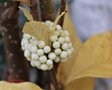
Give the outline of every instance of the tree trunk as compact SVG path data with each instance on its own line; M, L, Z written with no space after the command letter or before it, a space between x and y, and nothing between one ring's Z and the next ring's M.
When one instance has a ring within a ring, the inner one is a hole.
M8 75L8 81L15 82L28 81L28 71L27 62L25 60L24 55L21 49L20 39L19 34L18 17L18 3L14 2L10 2L12 1L5 3L4 4L0 4L0 9L3 10L4 10L0 15L0 21L1 31L3 38L5 48L6 56L6 57L8 68L9 77Z

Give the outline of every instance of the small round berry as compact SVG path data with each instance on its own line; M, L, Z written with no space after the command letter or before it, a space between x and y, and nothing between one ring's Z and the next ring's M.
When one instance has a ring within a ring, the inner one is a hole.
M68 47L71 48L72 48L72 43L70 43L72 42L68 43Z
M50 46L45 46L44 48L44 52L47 53L49 53L51 50Z
M44 53L43 49L38 49L37 51L37 55L40 56L44 54Z
M48 69L48 66L45 64L43 64L40 66L40 70L41 69L44 71Z
M51 41L53 42L57 40L58 39L57 35L52 35L50 38Z
M32 61L30 62L31 66L35 67L35 61Z
M28 40L23 38L21 42L21 45L24 45L29 43Z
M55 57L57 58L53 61L58 62L60 62L61 58L60 60L60 57Z
M60 32L58 31L54 31L54 34L57 36L61 35L60 34Z
M38 61L36 61L35 64L35 66L39 68L39 66L42 64Z
M27 60L30 61L31 61L31 57L27 57Z
M54 51L56 55L62 54L61 53L61 49L55 49L55 51Z
M51 70L53 67L53 63L52 65L48 65L48 70Z
M22 36L26 39L30 39L32 37L28 34L25 34Z
M61 62L64 62L68 60L68 58L65 58L61 59Z
M46 22L45 20L45 24L49 26L50 26L51 22L52 21L47 20Z
M67 50L68 49L68 45L69 44L66 43L62 44L62 48L63 50Z
M69 56L73 53L72 52L71 49L68 49L67 52Z
M20 49L25 50L25 47L23 46L20 47L22 48Z
M60 25L56 25L56 29L59 30L61 30L62 29Z
M43 41L39 41L38 44L39 48L43 48L45 46L45 42Z
M37 40L33 40L32 43L33 45L37 46L38 45L38 41Z
M66 35L63 31L60 35L60 36L65 37L66 37Z
M51 21L50 26L53 26L54 23L53 24Z
M32 46L30 50L32 53L36 53L38 49L36 46Z
M63 59L67 58L68 55L66 51L62 51L61 55L59 56Z
M38 58L38 55L33 53L31 56L32 60L38 60L39 56Z
M71 49L72 53L74 50L73 46Z
M24 56L28 58L29 56L30 58L30 51L29 50L25 50L24 55Z
M30 50L33 45L31 44L25 44L25 48L26 50Z
M40 56L39 61L39 62L44 63L47 61L47 57L43 55L44 56Z
M49 59L54 60L56 57L56 55L52 52L48 54Z
M59 37L58 42L61 44L63 44L65 40L64 39L63 37Z
M53 43L53 47L55 48L59 48L60 47L60 43L57 41Z
M70 38L68 36L66 37L65 38L65 42L68 42L66 43L70 42Z
M53 65L53 61L51 60L47 60L46 64L49 65Z
M70 34L66 29L64 32L66 36L69 36Z

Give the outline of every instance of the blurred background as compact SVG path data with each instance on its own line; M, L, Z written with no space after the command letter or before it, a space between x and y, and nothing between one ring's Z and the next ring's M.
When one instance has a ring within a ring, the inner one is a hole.
M89 38L94 35L97 34L109 31L112 31L112 0L68 0L68 1L70 12L71 19L72 19L78 35L84 43ZM0 79L2 80L6 79L8 74L7 73L7 67L6 63L5 52L3 43L2 34L4 33L1 33L0 36ZM110 79L103 79L99 78L101 79L96 79L95 86L94 90L110 90L108 89L112 88L112 80ZM21 30L23 26L25 21L25 17L23 16L21 12L20 11L19 26ZM34 73L29 76L31 77L31 81L34 81L36 77L36 73L35 69L30 68L32 69L29 71ZM55 2L57 12L60 5L60 0L54 0ZM2 11L0 10L1 11L0 13L2 13ZM0 8L1 9L1 6Z

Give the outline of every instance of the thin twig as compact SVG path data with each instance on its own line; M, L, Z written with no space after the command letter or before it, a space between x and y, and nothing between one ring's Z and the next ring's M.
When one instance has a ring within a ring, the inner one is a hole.
M66 2L68 1L64 0L61 0L60 9L60 14L66 10ZM62 16L59 22L60 25L63 26L64 18L64 16Z
M32 15L34 19L35 20L39 21L40 20L39 16L38 5L37 0L30 0L31 7L30 5L30 7Z

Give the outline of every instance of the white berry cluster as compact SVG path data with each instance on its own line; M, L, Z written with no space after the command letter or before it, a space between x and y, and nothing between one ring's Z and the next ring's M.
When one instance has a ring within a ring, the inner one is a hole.
M47 44L43 41L40 41L31 36L32 35L26 34L24 32L21 44L22 46L22 50L24 51L24 55L27 59L28 60L30 61L32 66L35 67L36 67L42 70L51 70L53 67L53 62L60 62L60 61L62 62L67 60L71 55L74 49L70 40L69 34L70 35L68 31L61 29L63 28L59 25L56 25L56 28L53 34L50 38L51 42L51 46L45 45ZM46 21L45 24L49 26L51 28L53 24L51 21Z

